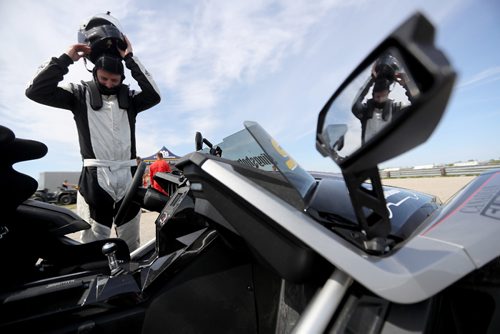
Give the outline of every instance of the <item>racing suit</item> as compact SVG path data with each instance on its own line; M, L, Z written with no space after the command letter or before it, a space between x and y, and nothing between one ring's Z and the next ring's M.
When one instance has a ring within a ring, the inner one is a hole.
M139 61L131 52L124 59L126 67L130 70L133 78L137 81L141 91L137 92L129 89L124 84L120 88L120 94L112 95L102 95L91 88L91 82L78 84L58 85L63 79L73 61L68 55L64 54L58 58L54 57L40 69L26 91L26 96L34 101L49 106L71 110L77 127L81 155L83 160L83 166L79 182L79 189L77 203L77 213L91 224L91 229L82 232L81 241L86 242L107 238L110 236L113 219L121 203L136 167L135 121L138 113L151 107L160 102L159 90L152 78ZM139 234L140 207L129 212L121 226L116 226L116 235L126 241L131 252L140 245ZM102 102L96 104L96 100Z
M398 102L388 99L382 108L377 108L374 103L373 99L368 99L365 104L359 101L353 105L352 112L361 122L362 134L362 143L364 143L370 139L395 118L397 118L403 109L402 104Z

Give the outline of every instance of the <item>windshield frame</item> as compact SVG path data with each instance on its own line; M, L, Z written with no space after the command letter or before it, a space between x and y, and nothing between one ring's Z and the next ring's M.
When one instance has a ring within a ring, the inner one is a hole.
M302 168L296 162L257 122L249 121L245 121L243 129L224 138L222 142L212 147L217 146L222 149L222 154L221 158L237 162L246 168L246 172L239 168L236 170L243 176L250 179L259 184L265 189L276 193L284 200L295 207L300 210L304 210L307 202L306 200L317 183L314 177ZM261 180L267 179L266 174L271 178L265 182ZM281 190L273 189L279 184ZM209 153L207 149L203 149L204 152ZM283 187L285 183L289 186ZM284 191L286 187L289 191ZM276 181L268 182L273 179Z
M305 200L316 184L315 178L305 170L279 145L277 141L272 138L257 122L249 121L245 121L244 124L245 128L252 136L262 149L273 161L276 168L296 190L305 203Z

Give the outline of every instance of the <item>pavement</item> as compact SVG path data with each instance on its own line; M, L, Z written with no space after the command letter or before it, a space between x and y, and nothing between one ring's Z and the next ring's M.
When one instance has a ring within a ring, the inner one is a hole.
M155 223L157 216L158 218L159 213L155 212L142 212L141 217L141 229L140 227L141 233L141 245L148 242L150 240L155 238L156 227Z
M434 195L441 199L443 203L453 196L457 192L475 178L477 176L450 176L446 177L420 177L416 178L382 179L383 185L389 185L418 191Z
M155 238L155 221L159 214L156 212L144 211L141 213L140 228L140 242L141 246L151 240ZM72 238L79 241L80 236L80 232L75 232L77 233L68 234L68 237ZM116 233L112 228L111 237L116 237Z

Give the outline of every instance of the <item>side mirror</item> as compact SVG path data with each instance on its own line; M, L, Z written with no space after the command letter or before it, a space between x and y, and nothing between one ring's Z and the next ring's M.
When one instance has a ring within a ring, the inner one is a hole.
M428 139L440 121L451 93L456 74L442 52L434 46L434 27L422 14L418 13L408 19L387 38L356 68L329 100L319 114L316 137L316 147L322 155L331 157L342 170L361 229L367 234L367 248L376 252L385 247L377 238L385 239L389 234L391 227L377 165L382 162L399 155L419 145ZM368 245L371 241L375 241L373 245ZM367 179L372 184L366 185Z
M200 132L196 132L195 137L195 149L196 151L200 151L202 148L203 142L203 138L201 133Z
M214 146L210 141L205 138L204 139L202 135L200 132L196 132L195 137L195 150L198 151L202 150L203 146L203 143L207 145L209 148L209 154L220 157L222 156L222 149L218 146Z

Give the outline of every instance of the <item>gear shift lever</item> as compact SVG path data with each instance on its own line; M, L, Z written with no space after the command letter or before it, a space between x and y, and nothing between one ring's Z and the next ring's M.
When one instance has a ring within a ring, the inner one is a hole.
M115 243L109 242L102 247L102 252L108 259L108 264L111 271L111 275L115 274L121 270L118 264L115 253L116 253L117 247Z

